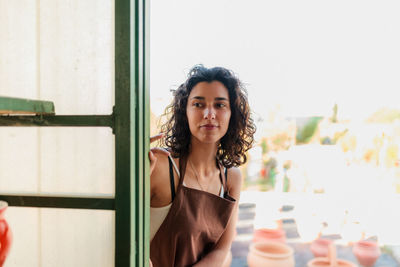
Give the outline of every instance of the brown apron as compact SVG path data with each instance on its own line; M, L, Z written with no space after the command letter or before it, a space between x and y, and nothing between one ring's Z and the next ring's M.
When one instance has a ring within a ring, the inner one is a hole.
M189 188L183 185L184 175L184 168L181 175L177 189L177 194L165 219L156 233L150 245L150 257L154 267L178 267L191 266L196 263L212 250L224 232L231 217L236 200L229 196L225 180L225 176L221 164L218 163L220 170L220 176L224 189L224 198L205 191ZM186 162L181 163L186 167Z

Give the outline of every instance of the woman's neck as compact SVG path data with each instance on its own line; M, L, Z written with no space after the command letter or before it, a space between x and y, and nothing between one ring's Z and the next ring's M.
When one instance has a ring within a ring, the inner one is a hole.
M195 138L192 138L191 146L188 158L192 163L195 167L200 176L206 177L215 173L216 169L216 162L217 144L206 144L198 142Z

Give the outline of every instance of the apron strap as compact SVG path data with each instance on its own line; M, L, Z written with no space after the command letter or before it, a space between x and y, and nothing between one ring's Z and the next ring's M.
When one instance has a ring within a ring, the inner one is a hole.
M187 155L183 156L182 155L179 159L179 181L178 190L180 190L180 188L183 183L185 173L186 169L187 161Z
M169 166L170 179L171 195L172 201L174 200L175 196L175 186L173 170L173 166L174 162L173 161L170 157L171 156L168 156ZM179 173L178 174L179 176Z
M223 186L224 190L224 195L228 193L227 184L227 168L224 168L222 164L217 159L217 163L220 169L220 176L221 182Z

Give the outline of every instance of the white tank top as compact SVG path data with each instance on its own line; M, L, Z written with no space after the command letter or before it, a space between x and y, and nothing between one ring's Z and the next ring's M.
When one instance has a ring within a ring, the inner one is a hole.
M166 217L171 207L172 203L171 201L171 203L165 206L161 207L150 207L150 242L151 242L162 223ZM174 160L169 156L173 165L174 168L178 176L180 178L180 174L178 169ZM224 188L222 183L219 196L222 197L224 196ZM184 182L183 181L183 185L186 186Z

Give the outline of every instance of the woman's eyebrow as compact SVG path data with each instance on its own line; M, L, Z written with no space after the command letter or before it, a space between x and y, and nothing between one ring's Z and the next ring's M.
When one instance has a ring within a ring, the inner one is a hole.
M218 101L228 101L228 99L224 97L216 97L215 100ZM205 97L199 96L195 96L190 99L205 100Z
M190 99L206 100L205 99L205 97L199 96L195 96Z

